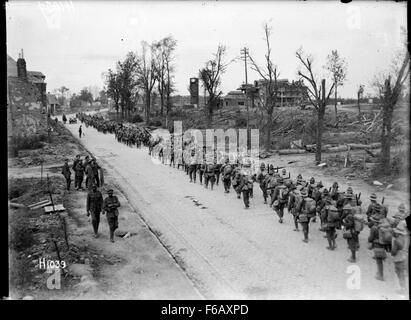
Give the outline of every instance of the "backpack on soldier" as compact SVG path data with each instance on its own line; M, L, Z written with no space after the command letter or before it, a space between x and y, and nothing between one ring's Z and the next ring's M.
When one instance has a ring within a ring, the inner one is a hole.
M378 233L379 243L383 245L387 245L391 244L393 235L393 231L389 224L389 222L385 220L382 220L382 221L378 227Z
M224 171L223 171L225 176L228 175L230 175L232 173L232 169L231 165L227 164L229 165L227 165L224 167Z
M315 200L309 197L308 197L304 199L305 203L305 207L309 215L315 214L316 210L316 204Z
M338 210L335 206L331 205L329 206L328 207L328 214L327 221L331 223L333 223L339 220L340 218Z
M279 189L279 202L282 203L286 203L288 199L289 193L289 192L288 188L284 187Z
M365 221L365 218L361 213L355 212L357 207L353 207L353 209L355 213L353 214L354 220L354 229L356 232L360 232L363 230Z

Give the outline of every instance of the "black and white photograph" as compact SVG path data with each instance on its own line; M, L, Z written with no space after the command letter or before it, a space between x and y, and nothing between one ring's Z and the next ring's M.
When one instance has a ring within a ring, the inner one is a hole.
M248 300L409 300L409 237L410 233L409 160L410 61L408 46L407 2L389 1L175 1L36 1L10 0L5 3L7 66L7 140L8 272L8 300L165 300L157 315L206 318L220 314L244 316L249 312ZM203 308L183 306L186 301L204 301ZM223 304L223 300L239 300L238 304ZM222 304L206 304L219 299ZM181 300L178 305L166 300Z

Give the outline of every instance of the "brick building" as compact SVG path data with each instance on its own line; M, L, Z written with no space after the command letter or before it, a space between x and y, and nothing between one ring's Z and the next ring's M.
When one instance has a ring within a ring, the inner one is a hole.
M19 59L16 61L7 54L7 108L8 138L22 136L29 136L38 134L47 133L47 99L45 77L41 72L35 71L28 71L26 67L26 63L22 51L19 55Z

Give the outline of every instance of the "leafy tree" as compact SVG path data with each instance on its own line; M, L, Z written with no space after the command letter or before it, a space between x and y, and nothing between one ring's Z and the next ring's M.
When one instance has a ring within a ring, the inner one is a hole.
M330 73L334 82L334 91L335 97L334 101L335 111L335 117L337 117L337 90L338 86L343 85L346 78L347 72L347 65L345 59L341 58L337 50L332 50L331 54L327 55L327 62L325 67Z

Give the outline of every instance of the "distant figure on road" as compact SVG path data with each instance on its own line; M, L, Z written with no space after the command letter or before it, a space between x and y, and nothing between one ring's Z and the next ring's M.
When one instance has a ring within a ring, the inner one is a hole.
M104 201L103 210L103 214L106 213L107 221L109 225L110 231L110 241L114 243L114 232L118 227L118 217L119 213L117 208L120 207L120 203L117 197L113 195L113 190L109 188L108 192L108 196Z
M97 186L93 183L92 190L88 192L86 208L87 212L87 216L91 215L91 219L92 225L94 232L94 237L97 238L98 236L98 230L100 219L100 214L102 210L103 202L103 197L100 191L97 190Z
M66 116L64 115L66 114L63 114L62 119L63 123L66 124L67 120Z
M62 173L66 180L67 186L67 191L70 191L71 177L71 171L68 164L68 159L65 159L65 162L62 168Z
M82 125L80 125L79 130L79 138L81 138L82 134Z

